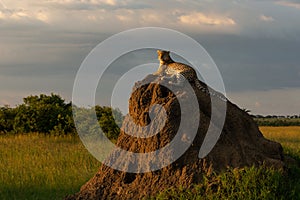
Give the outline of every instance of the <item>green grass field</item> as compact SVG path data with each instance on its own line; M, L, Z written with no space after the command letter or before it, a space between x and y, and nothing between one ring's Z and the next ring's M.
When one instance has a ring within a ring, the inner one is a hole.
M45 136L36 134L28 135L4 135L0 136L0 199L63 199L67 194L71 194L79 191L81 185L91 178L99 168L100 163L91 156L81 143L77 137L68 136L64 137ZM218 199L222 197L229 199L268 199L284 197L287 198L300 198L300 171L298 167L293 167L289 173L288 180L277 171L252 168L237 170L231 170L220 175L213 175L205 177L204 183L196 186L191 190L177 189L179 190L170 190L160 194L157 199ZM300 127L260 127L266 137L279 142L283 145L285 152L296 159L300 164Z

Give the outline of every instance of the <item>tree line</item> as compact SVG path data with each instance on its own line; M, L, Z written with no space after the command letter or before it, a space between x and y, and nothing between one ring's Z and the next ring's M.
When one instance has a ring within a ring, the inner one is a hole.
M72 102L67 102L60 96L56 94L47 95L43 94L38 95L33 95L23 98L23 103L13 108L9 106L4 106L0 107L0 133L3 134L29 133L34 132L46 134L62 135L69 134L76 134L76 130L73 117ZM97 106L89 108L80 108L76 109L80 115L82 122L79 128L82 128L88 132L92 132L96 133L98 129L93 124L91 125L92 116L96 113L98 122L103 132L111 139L116 139L119 134L121 125L124 117L119 109L114 109L110 107L102 106ZM252 116L259 126L300 126L300 115L283 116L267 115L269 116L255 115Z
M289 115L285 116L279 115L281 116L275 115L266 115L268 116L256 115L254 116L252 115L253 118L259 126L300 126L300 115Z
M29 133L34 132L46 134L62 135L69 134L76 134L76 130L73 117L72 106L72 102L66 102L61 96L54 94L49 95L41 94L40 96L33 95L23 98L23 103L13 108L9 106L4 106L0 107L0 133L4 134ZM90 108L80 108L81 112L89 115L96 113L97 119L102 130L110 139L115 139L119 136L120 127L124 117L119 109L112 109L111 107L101 106L97 106ZM89 116L85 116L85 119L89 119Z

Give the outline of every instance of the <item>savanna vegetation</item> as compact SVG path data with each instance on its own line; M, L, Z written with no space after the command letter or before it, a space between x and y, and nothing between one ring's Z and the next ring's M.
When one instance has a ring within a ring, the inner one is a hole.
M254 167L239 169L230 169L220 174L208 174L204 175L202 184L194 185L192 189L176 188L172 188L159 194L159 195L151 199L176 199L180 200L191 199L195 200L199 199L267 199L271 200L276 199L292 199L290 200L300 199L300 127L260 127L265 137L281 143L284 149L285 154L296 160L296 163L290 164L288 167L288 172L286 173L272 169L266 168L263 166L258 168Z
M8 106L0 107L0 133L5 134L16 134L20 133L24 134L31 133L40 133L48 135L63 135L70 134L77 135L72 112L72 102L67 102L58 95L54 94L48 95L42 94L38 96L29 96L23 99L23 103L13 108ZM112 140L117 138L119 133L121 124L123 119L123 116L119 109L113 109L109 107L102 106L97 106L89 108L81 108L74 106L73 109L76 109L76 113L84 119L79 125L84 126L91 123L87 120L96 113L99 124L105 134Z
M79 191L80 187L96 173L101 163L94 158L85 148L77 135L72 112L72 102L66 102L57 94L43 95L25 97L23 103L13 108L8 106L0 107L0 199L42 199L62 199L67 195ZM296 163L290 165L287 174L263 167L257 168L253 167L241 169L230 169L220 174L213 173L204 175L202 184L194 185L192 189L187 189L175 187L161 193L152 199L300 199L300 126L290 126L300 121L298 117L258 117L254 119L261 125L282 126L280 127L260 126L261 130L266 137L281 143L286 154L295 159ZM111 140L115 140L118 136L123 118L122 114L119 110L108 107L96 106L92 108L82 108L74 107L77 115L86 120L80 125L88 128L89 132L94 132L94 127L89 125L91 116L95 111L99 124L103 131Z
M62 135L58 136L33 133L28 134L12 134L0 136L0 199L43 199L61 199L65 196L79 191L80 187L95 174L101 164L89 154L82 144L79 138L73 135ZM225 172L220 174L208 174L204 175L204 182L189 190L182 188L174 188L164 192L153 198L156 199L258 199L300 199L300 127L260 127L266 137L279 142L283 145L285 153L297 160L298 165L291 166L287 175L275 170L262 168L229 169Z
M18 134L0 135L0 200L49 200L62 199L68 194L76 193L84 183L95 174L101 163L95 159L83 146L79 138L72 135L63 135L59 136L38 134L39 133L31 133L27 134Z
M252 116L253 118L259 126L300 126L300 115L284 116L280 116L272 115L274 116L268 115L269 116L255 115L257 116Z

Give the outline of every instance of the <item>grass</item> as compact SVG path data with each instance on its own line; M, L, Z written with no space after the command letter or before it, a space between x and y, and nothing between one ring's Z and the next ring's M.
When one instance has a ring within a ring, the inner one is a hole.
M40 134L31 134L27 135L0 135L0 199L25 199L33 200L37 199L41 200L46 199L63 199L66 195L78 192L81 186L95 174L101 164L90 155L77 137L71 136L60 137L39 135ZM229 169L225 172L221 174L215 174L205 175L202 184L194 185L192 189L174 188L161 193L153 199L264 199L300 199L300 168L296 166L290 168L288 176L284 176L281 172L270 169L261 168ZM291 156L300 163L300 127L259 127L266 137L279 142L283 145L285 153Z
M68 136L62 137L46 136L34 134L28 135L16 135L0 136L0 200L10 199L26 199L30 200L35 199L63 199L67 194L71 194L79 191L81 185L83 185L87 180L93 176L101 164L91 156L81 143L77 137Z
M300 162L300 126L291 126L289 127L260 127L260 129L266 138L270 139L271 140L276 141L282 144L284 151L284 153L292 157L298 161L299 164Z
M204 179L202 184L194 185L192 189L177 188L168 190L160 194L152 199L159 199L163 200L172 199L184 200L189 199L197 200L208 199L242 199L240 200L249 199L273 199L287 199L292 196L289 193L290 189L286 191L285 181L283 177L280 172L270 169L259 168L251 167L252 168L238 169L228 169L227 171L220 174L205 175Z
M293 158L298 162L298 166L289 166L288 174L283 174L282 172L262 167L257 168L253 167L241 169L229 169L225 172L218 174L204 175L202 184L195 185L190 189L180 188L173 188L163 192L151 199L157 199L164 200L171 199L184 200L189 199L196 200L209 199L262 199L300 199L300 127L260 127L260 129L266 138L282 143L285 154Z

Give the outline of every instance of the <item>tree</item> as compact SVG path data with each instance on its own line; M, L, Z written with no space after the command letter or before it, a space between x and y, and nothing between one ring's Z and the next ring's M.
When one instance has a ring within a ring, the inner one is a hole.
M7 106L0 108L0 132L3 133L11 132L18 133L23 133L36 132L50 134L61 134L76 133L75 124L74 124L72 104L71 102L67 103L59 95L53 94L49 95L41 94L40 96L32 95L23 99L24 103L14 108ZM114 109L107 107L96 106L93 108L77 108L76 112L80 115L82 123L80 128L84 128L89 133L96 133L97 127L95 127L100 125L102 130L107 136L109 138L115 140L119 134L121 125L124 117L119 109ZM92 118L95 111L96 113L99 124L92 124Z
M64 100L58 95L52 94L49 96L42 94L39 96L29 96L23 99L24 103L16 108L16 115L14 125L14 130L17 132L34 132L49 133L54 130L59 131L63 133L74 132L75 129L72 117L72 110L71 103L66 104Z
M4 133L11 132L13 130L13 126L14 120L16 114L14 109L9 107L8 105L5 106L0 108L0 132Z
M120 128L124 117L119 109L113 109L110 107L103 106L105 107L98 106L94 106L96 107L94 108L96 112L97 118L99 122L99 124L102 130L106 135L109 139L113 139L114 140L118 138L120 132Z

